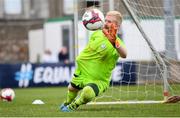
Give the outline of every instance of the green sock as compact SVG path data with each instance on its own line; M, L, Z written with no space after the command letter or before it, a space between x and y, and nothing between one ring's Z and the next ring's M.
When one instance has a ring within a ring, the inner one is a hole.
M70 91L68 90L67 96L65 102L64 103L65 105L69 105L76 97L78 92Z
M77 109L80 105L85 104L89 102L94 98L96 97L94 96L96 96L94 91L92 87L89 86L85 86L87 87L84 87L80 96L76 101L72 102L69 106L69 108L73 110Z

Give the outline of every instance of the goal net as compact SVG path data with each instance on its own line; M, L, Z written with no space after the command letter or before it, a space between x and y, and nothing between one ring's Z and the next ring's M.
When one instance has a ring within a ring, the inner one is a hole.
M85 11L89 6L94 7L98 7L105 15L108 10L116 10L121 12L123 16L123 22L119 30L118 34L122 39L124 41L128 51L128 55L126 59L119 59L120 67L118 71L119 77L112 75L112 81L109 89L105 93L101 95L95 100L95 104L123 104L130 103L128 104L141 103L161 103L170 96L175 95L180 95L180 62L179 64L180 56L180 16L180 0L78 0L76 3L76 8L77 13L74 18L78 19L75 23L75 27L77 31L78 46L79 52L83 49L83 44L87 43L88 40L88 36L90 36L91 32L86 30L82 27L81 20L82 16ZM82 37L82 32L86 33L87 37ZM87 39L87 40L82 40L83 38ZM135 79L135 81L131 81Z

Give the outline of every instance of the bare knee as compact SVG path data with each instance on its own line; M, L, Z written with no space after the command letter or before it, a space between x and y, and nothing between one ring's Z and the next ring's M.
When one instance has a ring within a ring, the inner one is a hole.
M77 92L80 90L75 88L70 84L68 86L68 90L70 91Z

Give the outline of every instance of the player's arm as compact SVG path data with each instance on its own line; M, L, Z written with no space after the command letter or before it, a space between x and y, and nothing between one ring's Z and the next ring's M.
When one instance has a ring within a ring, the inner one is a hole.
M121 40L117 39L116 35L117 31L117 27L112 23L109 29L103 28L103 32L114 47L114 49L115 47L117 51L122 58L126 58L127 54L127 52L126 48Z
M116 39L115 43L115 47L117 51L122 58L126 58L127 56L127 50L124 44L121 40L117 39Z

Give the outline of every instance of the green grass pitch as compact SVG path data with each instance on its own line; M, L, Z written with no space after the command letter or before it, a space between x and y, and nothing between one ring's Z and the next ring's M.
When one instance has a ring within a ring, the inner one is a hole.
M13 102L6 102L0 101L0 117L135 117L133 116L140 117L160 117L162 116L169 117L171 116L176 117L180 116L180 103L170 104L132 104L110 105L86 105L82 106L76 111L69 113L64 113L60 111L59 110L59 106L63 101L65 99L67 88L65 87L47 87L45 88L33 88L15 89L16 97ZM46 103L42 105L33 105L32 102L36 99L40 99ZM180 93L180 88L178 88L179 92L177 93Z

